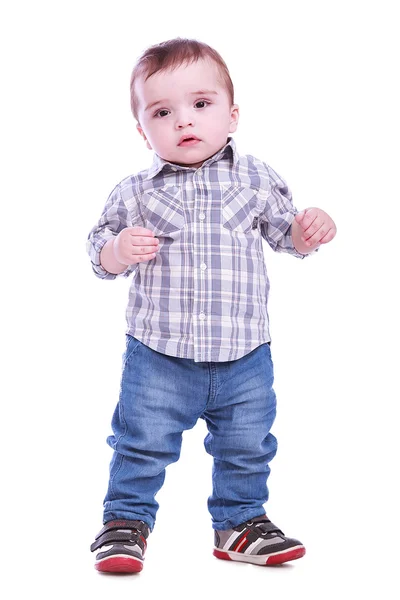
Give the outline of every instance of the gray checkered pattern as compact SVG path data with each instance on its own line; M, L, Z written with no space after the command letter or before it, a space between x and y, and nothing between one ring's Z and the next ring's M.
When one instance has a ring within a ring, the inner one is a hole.
M113 279L117 276L107 272L100 266L100 252L106 242L126 227L141 226L152 230L160 241L160 250L153 260L128 267L121 276L133 275L127 310L127 332L155 350L168 355L192 359L196 362L236 360L263 343L270 341L267 308L269 284L264 258L262 238L276 251L282 251L304 258L294 248L291 236L291 225L296 213L288 186L267 164L250 155L239 156L233 139L229 138L227 145L197 169L168 163L156 155L150 168L124 179L111 192L100 219L88 236L87 248L95 274L102 279Z

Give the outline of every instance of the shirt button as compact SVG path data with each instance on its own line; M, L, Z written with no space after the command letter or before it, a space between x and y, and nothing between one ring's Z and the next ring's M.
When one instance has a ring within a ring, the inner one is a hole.
M203 272L204 271L207 269L207 265L204 263L203 262L200 266L200 268Z
M201 312L199 315L199 320L203 321L204 319L205 321L206 316L204 312Z
M204 213L200 213L199 215L199 219L202 220L206 219L205 218L205 214Z

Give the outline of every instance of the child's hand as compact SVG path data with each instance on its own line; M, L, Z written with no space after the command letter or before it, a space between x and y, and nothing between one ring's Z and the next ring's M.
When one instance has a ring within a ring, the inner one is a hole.
M325 244L331 241L336 236L336 225L330 216L320 208L309 208L302 211L296 215L295 220L299 225L302 230L301 240L309 247L314 246L317 244Z
M124 265L130 265L151 260L155 257L159 247L159 241L151 230L141 227L127 227L118 234L114 241L114 251L115 259L120 263Z

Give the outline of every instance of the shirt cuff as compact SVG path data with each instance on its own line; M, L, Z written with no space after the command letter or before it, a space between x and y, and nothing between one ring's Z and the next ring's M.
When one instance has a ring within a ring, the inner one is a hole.
M136 265L128 265L125 270L118 274L110 273L104 269L101 264L100 257L101 252L104 246L108 241L116 236L106 234L100 238L98 238L94 241L88 239L87 246L87 251L90 256L91 260L92 268L95 275L101 279L114 279L120 276L128 277L131 273L136 267Z

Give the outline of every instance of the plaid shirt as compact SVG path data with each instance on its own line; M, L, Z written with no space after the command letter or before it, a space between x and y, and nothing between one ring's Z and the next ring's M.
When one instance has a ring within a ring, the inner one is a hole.
M291 235L291 225L297 210L293 207L291 194L285 182L265 163L250 155L238 156L233 138L229 138L226 146L196 169L172 164L155 155L151 168L123 180L111 192L99 221L89 234L87 247L95 274L102 279L113 279L118 276L107 272L100 265L100 253L105 243L126 227L141 226L152 230L159 239L159 251L153 260L129 266L120 276L133 274L127 310L127 332L158 352L177 357L190 358L196 362L227 361L238 359L263 343L270 341L267 307L269 284L264 258L262 238L276 251L283 251L304 259L294 248Z

